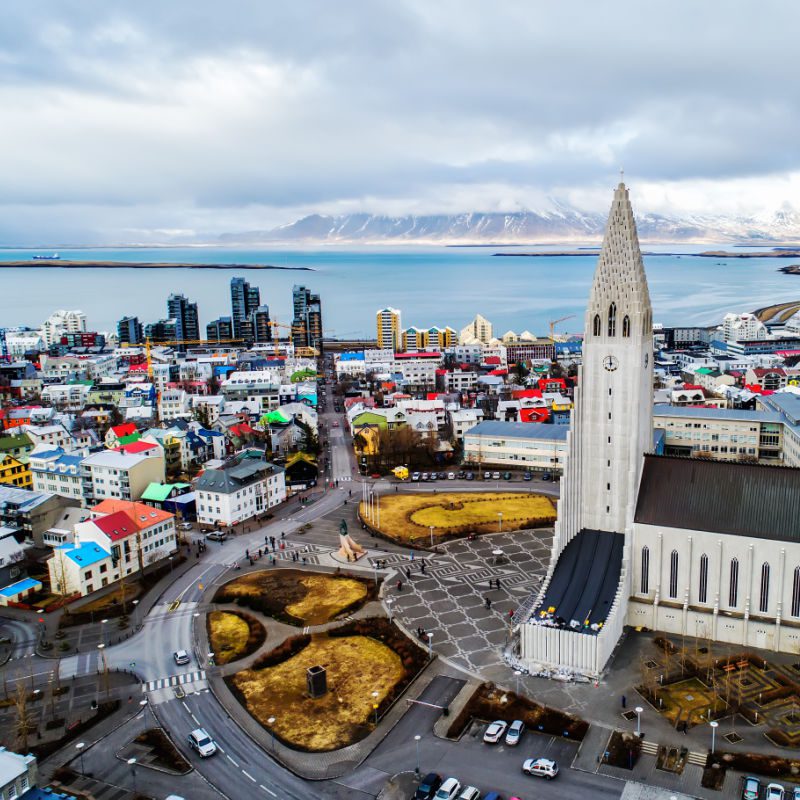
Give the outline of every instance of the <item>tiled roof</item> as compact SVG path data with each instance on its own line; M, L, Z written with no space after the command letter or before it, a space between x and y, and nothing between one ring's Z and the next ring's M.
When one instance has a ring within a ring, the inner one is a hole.
M132 521L136 525L141 529L147 528L173 518L170 513L139 502L107 498L91 509L94 514L110 515L122 510Z
M105 516L98 517L94 520L94 524L113 541L117 541L128 537L137 532L137 528L129 516L123 511L119 511Z

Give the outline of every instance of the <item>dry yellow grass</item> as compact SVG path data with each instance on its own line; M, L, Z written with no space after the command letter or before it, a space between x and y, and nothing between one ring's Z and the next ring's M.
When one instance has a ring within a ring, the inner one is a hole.
M245 670L234 676L233 682L244 697L248 710L265 728L270 729L267 720L275 715L274 733L288 743L310 751L323 752L340 748L358 739L366 732L374 717L373 703L379 703L405 675L400 657L377 640L362 636L328 638L322 634L295 656L280 664L257 671ZM306 668L320 664L327 669L328 693L320 699L310 699L306 692ZM378 692L378 698L371 696L374 691Z
M335 618L343 609L367 597L367 587L363 582L347 578L308 574L300 578L300 582L307 590L306 595L298 601L285 606L285 610L290 614L311 624L321 624Z
M493 532L499 529L498 513L502 512L503 530L516 530L555 518L555 506L549 497L530 493L496 492L447 492L435 495L426 493L405 495L395 494L382 497L380 503L380 531L390 537L407 543L430 536L430 525L434 526L434 535L444 535L464 532L468 529L477 532ZM362 503L362 515L365 510Z
M214 611L209 614L209 638L211 650L215 655L215 660L218 665L225 664L237 658L245 651L249 636L249 627L246 621L239 616L229 612Z

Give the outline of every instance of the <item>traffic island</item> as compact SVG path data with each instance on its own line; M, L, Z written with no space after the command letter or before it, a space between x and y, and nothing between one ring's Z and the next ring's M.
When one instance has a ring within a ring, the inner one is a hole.
M260 622L250 615L236 611L211 611L207 617L207 633L210 647L217 665L223 665L247 656L255 652L263 645L267 635L265 628Z
M360 741L372 732L381 718L428 662L428 654L382 617L355 621L320 634L293 637L259 659L251 667L225 679L229 689L255 720L284 745L303 752L320 753L338 750ZM327 685L321 688L318 680L320 666L324 671Z
M189 773L192 768L190 764L178 751L173 743L161 728L152 728L141 733L132 741L116 753L117 758L128 763L131 758L136 758L137 765L154 769L176 775L184 775Z
M220 604L233 603L248 608L285 623L301 627L324 624L356 611L377 597L378 587L373 580L359 576L343 573L325 574L289 569L247 573L223 585L214 596L213 602Z
M381 496L379 502L361 502L358 515L374 532L385 538L400 544L418 546L440 543L457 537L551 526L554 522L556 514L553 501L549 496L519 492L446 492L434 494L426 492L415 494L393 494Z

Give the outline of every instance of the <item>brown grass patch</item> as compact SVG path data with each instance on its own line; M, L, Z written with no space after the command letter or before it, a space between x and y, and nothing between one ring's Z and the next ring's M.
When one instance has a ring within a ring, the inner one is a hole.
M272 730L266 721L275 715L274 734L291 746L314 752L330 751L350 744L368 733L374 718L374 703L380 704L403 678L405 671L400 657L388 647L376 640L365 636L329 637L323 635L313 638L305 648L282 663L259 670L244 670L229 680L242 696L249 711L265 728ZM318 665L326 667L329 691L324 697L313 700L306 694L306 668ZM378 692L377 699L372 696L373 690Z
M122 591L118 585L113 591L101 597L91 601L81 606L76 611L89 613L93 612L97 614L114 606L122 603ZM129 613L133 609L132 600L136 599L140 596L142 588L140 584L136 581L127 580L125 586L125 598Z
M383 496L380 501L380 524L378 532L390 539L406 543L430 541L430 526L434 526L434 535L439 541L468 533L490 533L499 531L499 513L502 513L502 529L510 531L553 524L555 517L555 508L551 499L544 495L515 492L446 492L442 493L398 494ZM364 504L360 505L360 513L365 514Z
M251 616L237 612L219 611L212 611L207 617L207 628L210 646L215 655L215 660L218 665L225 664L250 654L260 647L266 638L266 631L259 621Z
M273 617L281 621L300 626L322 624L346 613L356 610L375 597L375 583L367 578L346 575L313 573L296 570L282 570L252 572L237 578L221 587L213 600L217 603L234 602Z

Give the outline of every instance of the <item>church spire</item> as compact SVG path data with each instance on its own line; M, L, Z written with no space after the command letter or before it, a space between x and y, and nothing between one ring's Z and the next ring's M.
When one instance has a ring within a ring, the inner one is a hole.
M605 231L604 238L594 277L587 318L587 330L591 330L588 321L614 301L618 307L625 306L631 313L649 311L650 300L633 212L627 188L621 181L615 192Z

